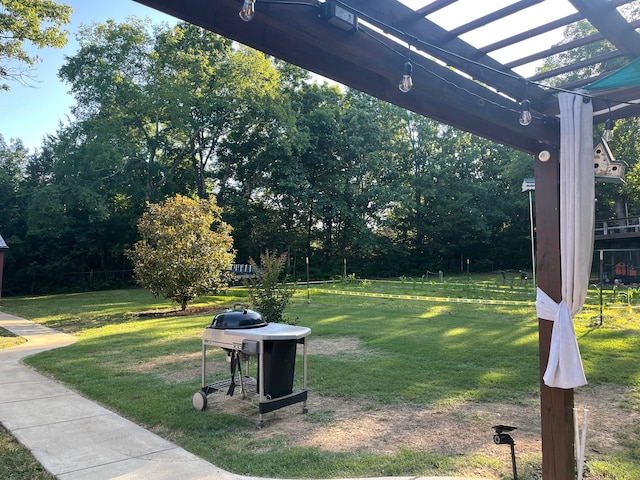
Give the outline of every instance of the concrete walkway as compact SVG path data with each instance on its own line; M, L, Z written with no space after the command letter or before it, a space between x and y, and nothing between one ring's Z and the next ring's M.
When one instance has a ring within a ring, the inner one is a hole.
M215 466L108 410L24 365L21 361L25 357L50 349L66 346L77 341L74 337L24 319L0 312L0 326L26 339L26 343L7 349L0 349L0 423L28 448L47 471L62 480L99 480L103 479L160 480L205 479L218 480L252 480L225 471ZM394 480L436 480L434 477L394 477ZM437 480L462 480L451 477L437 477Z

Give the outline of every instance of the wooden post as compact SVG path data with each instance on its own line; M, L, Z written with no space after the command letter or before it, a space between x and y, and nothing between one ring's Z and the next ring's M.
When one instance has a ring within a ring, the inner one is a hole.
M574 480L575 473L573 407L574 403L573 389L562 389L546 387L542 379L548 362L553 322L538 318L539 327L540 377L541 399L542 466L544 480ZM538 287L558 303L562 297L561 283L560 240L559 151L549 146L545 151L549 153L538 154L535 159L535 178L536 192L535 197L536 213Z

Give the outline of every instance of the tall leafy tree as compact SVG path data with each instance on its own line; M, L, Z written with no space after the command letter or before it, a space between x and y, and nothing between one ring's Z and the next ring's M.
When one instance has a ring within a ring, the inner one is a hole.
M204 198L218 187L240 190L247 199L261 178L254 172L266 170L260 166L283 147L280 133L292 119L277 98L278 73L269 59L262 54L245 48L236 47L228 40L189 24L180 24L172 28L160 27L153 30L145 22L131 20L125 24L108 23L87 28L81 33L81 49L61 70L61 77L69 82L79 104L73 113L85 123L86 142L95 142L105 158L110 153L114 163L114 176L139 188L130 192L134 198L153 201L173 192L195 193Z
M448 209L448 203L439 199L436 189L438 185L438 174L444 165L444 161L441 157L441 147L438 136L438 123L431 120L405 111L401 118L402 129L399 133L397 144L400 154L396 164L401 176L401 186L404 199L396 204L393 214L395 227L398 231L400 240L407 249L414 252L413 261L417 258L434 258L434 252L424 250L429 243L433 243L433 239L429 239L428 223L438 226L444 219L440 217L436 206ZM448 216L449 212L445 210L444 217Z
M63 29L70 21L72 7L50 0L1 0L0 6L0 81L19 81L26 84L31 77L31 70L39 60L39 57L30 55L24 48L25 42L29 42L39 48L50 47L61 47L66 44L68 32ZM0 89L9 90L9 84L1 83Z
M607 40L600 40L556 54L547 58L538 70L543 73L560 67L577 63L585 59L612 52L617 49ZM558 75L551 80L554 85L559 85L586 78L616 69L625 63L625 58L617 57L595 65L587 66L568 73ZM586 20L581 20L567 26L564 31L564 39L559 43L563 44L582 39L598 33L596 29ZM622 15L626 17L629 22L640 18L640 7L634 2L629 2L625 5L622 5L619 10Z
M236 79L241 78L234 61L243 56L234 52L230 41L192 25L180 24L173 29L161 33L157 38L153 59L154 63L153 69L160 95L166 100L167 109L166 114L167 154L176 165L181 165L181 174L190 176L189 181L202 198L212 189L211 172L215 165L221 143L236 125L235 120L237 113L235 103L244 96L241 89L247 86L243 81L237 83Z
M111 20L104 24L92 25L81 30L79 37L81 48L75 56L69 58L60 71L59 76L69 83L77 102L72 112L83 125L85 143L95 143L98 148L103 148L103 155L112 154L111 159L115 162L111 167L127 180L134 180L134 186L139 190L130 192L141 200L155 201L164 197L162 188L170 171L170 166L164 164L162 145L166 129L166 114L168 99L157 91L151 63L153 48L153 37L148 23L137 19L130 19L129 23L118 24Z
M308 142L305 150L299 152L299 205L302 209L300 216L305 226L307 256L311 257L311 246L314 242L321 253L324 262L330 261L333 251L335 221L340 213L338 198L341 178L344 174L344 164L341 157L340 127L342 114L344 107L344 96L338 88L324 85L311 84L302 90L299 107L299 128L308 135Z
M0 226L4 229L11 228L21 215L18 196L22 179L22 171L26 164L28 152L23 143L19 140L13 140L7 143L2 135L0 135ZM5 230L4 235L10 234Z
M615 153L617 159L626 161L629 165L625 179L625 183L621 185L610 185L609 188L615 190L613 205L615 211L615 215L619 218L629 215L640 215L640 160L640 140L637 135L640 130L640 119L636 117L616 122L615 136L610 145ZM600 219L608 216L603 212L605 205L600 206ZM604 195L599 194L599 204L603 203ZM597 190L604 191L605 185L598 185Z
M212 170L220 188L221 204L229 208L236 230L237 245L240 258L254 256L268 248L286 249L288 241L277 237L284 231L278 224L278 213L273 203L272 188L282 173L290 169L293 152L299 149L306 139L300 133L291 105L293 93L286 91L285 84L291 80L283 77L273 61L256 52L240 50L236 53L237 57L233 77L236 94L233 119L229 124L229 133L221 137L216 153L217 162Z
M518 212L526 213L525 198L513 198L511 192L522 183L522 178L515 179L509 176L509 166L518 156L511 150L408 112L402 118L403 129L397 145L402 153L399 157L397 167L401 175L402 199L396 202L389 211L388 222L398 243L411 253L405 264L399 263L406 271L445 269L450 270L467 258L477 261L486 269L513 261L522 262L522 257L503 254L502 234L513 224ZM526 246L525 237L519 234L515 242ZM526 231L527 223L522 223L522 231Z
M395 167L399 154L397 140L403 112L398 108L359 92L348 90L345 96L345 108L341 118L340 153L344 173L338 177L340 208L336 224L336 241L334 253L349 260L350 264L362 268L361 259L368 259L367 263L371 266L378 265L386 259L379 244L385 240L381 234L385 213L389 205L400 200L399 173Z

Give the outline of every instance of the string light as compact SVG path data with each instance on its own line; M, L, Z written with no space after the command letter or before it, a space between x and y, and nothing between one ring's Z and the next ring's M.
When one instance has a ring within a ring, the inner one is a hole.
M412 89L413 85L413 81L411 76L413 68L411 62L406 62L404 65L403 75L399 85L400 92L407 93Z
M532 121L532 117L530 109L530 102L527 98L520 103L521 109L519 120L520 125L524 126L528 126Z
M271 4L295 6L300 6L311 7L315 9L321 9L322 4L310 3L302 1L290 0L259 0L259 3L264 4ZM255 5L258 0L245 0L239 14L241 19L247 22L251 21L255 15Z
M488 98L480 96L480 95L465 88L436 73L422 64L414 61L412 65L423 70L424 72L437 78L441 81L467 94L475 97L484 103L492 104L496 107L507 110L511 112L520 113L520 111L508 107L501 103L498 103ZM381 38L373 34L366 29L359 25L358 30L380 44L383 47L397 54L406 58L406 54L400 52L391 46L384 42L383 42Z
M614 135L613 136L614 121L610 118L608 118L605 123L605 129L602 138L607 142L611 141L612 140Z
M244 21L247 22L251 21L254 17L255 13L255 0L244 0L244 3L239 13L240 18Z

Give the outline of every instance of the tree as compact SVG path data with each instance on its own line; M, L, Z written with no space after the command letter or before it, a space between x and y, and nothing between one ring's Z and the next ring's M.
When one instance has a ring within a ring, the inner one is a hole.
M0 227L4 229L11 228L12 224L19 219L21 207L18 202L18 191L22 178L21 171L25 164L28 151L24 146L22 142L18 140L13 140L8 144L5 142L4 137L0 133ZM5 235L9 234L5 231Z
M28 55L23 46L25 41L29 41L38 48L51 47L61 47L66 44L68 32L61 29L64 25L69 23L72 10L70 6L60 4L51 0L0 0L0 65L0 80L16 80L24 83L29 76L28 70L34 66L40 58ZM0 84L0 89L8 90L9 86L5 84Z
M399 196L389 207L386 222L397 245L408 254L404 264L397 258L395 264L409 272L455 268L461 257L470 258L478 265L487 270L494 266L510 266L521 265L526 261L527 229L525 196L513 194L522 182L521 163L529 164L528 157L519 156L514 151L406 111L398 120L397 124L404 127L398 133L396 169L401 182Z
M59 76L68 83L77 102L73 109L77 125L73 128L78 131L75 142L87 144L111 163L108 175L130 187L128 193L138 203L159 201L179 189L163 188L173 173L171 166L167 165L163 147L167 125L167 93L158 91L156 77L153 70L152 54L154 45L149 23L138 19L130 19L128 23L118 24L112 20L81 29L79 39L81 47L78 53L68 59L59 72Z
M159 204L148 203L147 210L138 222L138 229L142 239L135 244L133 250L128 251L128 255L134 264L134 274L139 284L156 296L162 296L180 303L181 310L185 310L188 302L197 296L215 292L222 284L222 274L234 260L233 245L230 226L221 221L221 209L217 204L215 197L207 199L194 199L179 194Z

